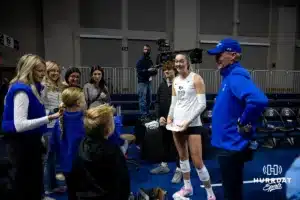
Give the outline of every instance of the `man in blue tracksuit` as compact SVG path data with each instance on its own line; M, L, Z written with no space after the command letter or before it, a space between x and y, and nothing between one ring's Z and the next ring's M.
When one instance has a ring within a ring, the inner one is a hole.
M153 63L150 56L151 49L149 45L144 45L143 50L143 55L138 61L136 65L137 74L138 82L138 94L139 100L140 114L142 115L142 119L146 119L149 115L149 113L151 102L151 76L155 75L157 71L155 70L157 69L153 68Z
M229 38L219 41L215 48L208 51L208 55L214 55L216 60L217 65L223 79L216 100L213 110L212 123L212 145L218 149L218 160L220 167L225 199L230 200L242 200L243 173L244 163L252 159L252 154L257 145L253 139L256 123L264 109L268 105L268 100L264 93L258 88L251 79L250 75L246 69L241 66L239 62L242 51L239 43L235 40Z

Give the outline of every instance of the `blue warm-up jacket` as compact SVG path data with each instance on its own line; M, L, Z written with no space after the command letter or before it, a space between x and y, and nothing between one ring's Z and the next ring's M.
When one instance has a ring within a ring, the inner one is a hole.
M50 142L50 151L58 154L55 155L59 155L58 162L59 162L61 171L67 173L71 171L73 161L77 154L80 143L85 135L85 130L83 120L83 112L67 112L65 111L63 115L63 127L64 133L61 138L61 129L60 124L58 119L53 129L53 133Z
M6 133L17 133L14 123L14 95L21 91L26 93L29 99L28 114L28 119L34 119L46 116L46 113L44 105L42 104L34 94L31 88L31 86L21 82L17 82L12 85L8 91L7 95L6 96L3 115L2 124L2 131ZM22 132L22 134L42 134L46 132L47 125L45 124L33 130ZM36 84L38 91L40 91L41 84Z
M212 145L218 148L227 150L240 151L246 148L254 135L255 127L260 116L263 111L268 104L268 100L264 93L258 88L251 79L249 72L238 63L235 63L225 68L221 69L221 74L223 79L216 100L213 110L212 123ZM250 123L253 127L253 131L247 136L238 132L238 119L240 119L240 124L245 125Z

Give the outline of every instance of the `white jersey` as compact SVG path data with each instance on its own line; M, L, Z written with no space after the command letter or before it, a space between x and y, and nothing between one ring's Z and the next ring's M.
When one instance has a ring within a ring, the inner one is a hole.
M174 123L177 124L181 124L182 122L190 117L190 113L192 113L195 108L198 107L197 103L198 105L197 95L194 83L194 76L197 75L193 72L190 72L190 73L187 77L183 79L182 77L178 76L174 79L174 88L176 93L177 99L177 101L174 110ZM201 121L200 116L199 116L191 122L189 126L191 127L196 126L202 126L202 122Z

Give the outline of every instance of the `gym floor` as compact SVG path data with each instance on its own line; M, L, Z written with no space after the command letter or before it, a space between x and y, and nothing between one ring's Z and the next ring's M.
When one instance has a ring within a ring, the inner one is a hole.
M264 183L254 183L253 179L263 177L267 178L268 176L263 174L263 167L267 165L280 165L282 168L282 173L276 177L284 177L285 173L300 151L300 147L287 147L289 146L272 149L261 148L255 155L254 159L246 164L244 172L244 200L285 200L285 184L282 185L282 189L278 189L269 192L263 190L266 184ZM136 171L134 167L129 166L131 178L131 187L133 192L137 192L141 187L146 189L156 187L160 187L168 191L168 195L169 199L172 199L172 195L175 191L179 190L182 184L175 185L170 182L174 173L170 173L165 175L151 175L148 171L157 165L142 163L139 171ZM205 163L210 173L214 190L217 198L219 200L223 199L223 192L220 179L221 180L217 162L213 157L209 160L206 160ZM201 184L194 168L191 173L192 178L191 180L194 187L194 194L190 199L206 200L206 193L204 189L200 187ZM135 146L131 145L129 151L129 155L133 157L138 156L139 152ZM58 200L67 200L67 195L61 195L59 196L52 196ZM175 169L175 163L170 163L169 168L170 166L171 172Z

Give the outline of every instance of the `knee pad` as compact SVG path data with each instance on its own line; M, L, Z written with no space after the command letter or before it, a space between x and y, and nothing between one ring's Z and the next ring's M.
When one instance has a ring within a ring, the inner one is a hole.
M209 173L206 167L204 166L200 169L196 169L197 172L200 180L203 181L207 181L211 178L210 177Z
M180 159L180 168L182 172L183 173L187 173L191 171L190 166L189 160L187 160L181 161Z

